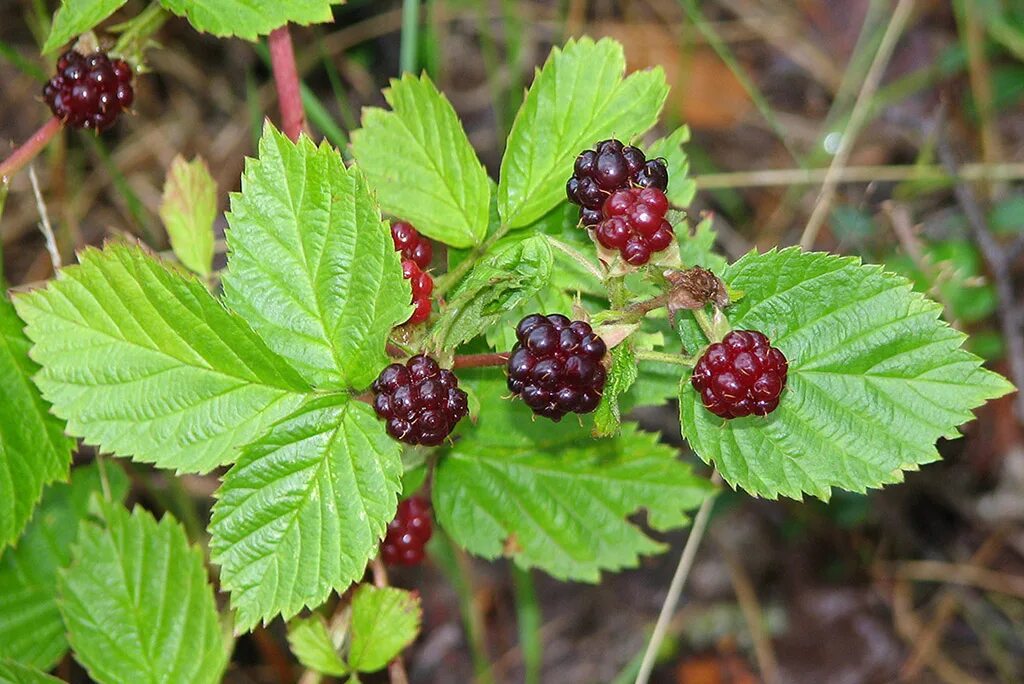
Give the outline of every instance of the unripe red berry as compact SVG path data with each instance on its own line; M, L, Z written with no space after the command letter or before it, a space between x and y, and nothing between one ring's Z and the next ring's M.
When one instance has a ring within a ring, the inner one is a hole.
M671 225L665 218L669 205L667 198L661 190L654 188L629 188L616 191L609 196L602 206L603 219L594 230L595 239L606 249L619 251L624 261L634 266L645 265L650 259L652 254L670 247L674 236Z
M424 558L426 544L432 536L432 526L429 503L421 497L411 497L399 502L396 516L389 524L380 552L382 560L389 565L399 565L410 566L419 564Z
M433 254L432 246L429 240L421 235L411 224L405 221L394 221L390 227L391 233L396 250L401 252L403 258L415 262L423 270L427 270L430 266Z
M412 303L414 307L413 315L405 322L411 324L422 323L429 318L432 305L432 295L434 284L430 275L422 271L416 263L410 260L402 260L403 278L410 281L412 292Z
M704 406L714 414L727 419L751 415L766 416L777 408L787 380L788 363L782 351L772 346L767 337L759 331L737 330L728 333L721 342L711 344L697 362L690 381L700 395Z
M583 151L576 159L573 173L566 185L566 193L569 201L580 206L580 219L583 226L592 227L602 219L600 212L605 200L615 191L630 188L654 188L666 191L668 183L668 173L664 159L647 160L640 148L625 145L620 141L611 139L599 142L594 148Z

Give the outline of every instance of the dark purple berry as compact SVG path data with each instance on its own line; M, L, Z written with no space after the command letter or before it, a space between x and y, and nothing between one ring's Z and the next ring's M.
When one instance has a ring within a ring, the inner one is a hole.
M378 416L387 422L387 432L396 439L409 444L433 446L440 445L452 431L459 420L468 414L468 396L458 388L458 380L450 370L440 368L434 359L421 354L411 358L404 364L394 363L385 368L371 386L374 393L373 406Z
M99 51L86 56L71 49L58 59L56 75L44 86L43 97L54 115L70 127L102 131L112 126L122 111L130 107L134 100L132 81L133 74L130 66L121 59L110 60L106 53Z
M608 374L602 362L608 348L587 322L573 321L560 314L543 315L533 314L522 319L516 329L517 341L507 361L508 388L522 399L536 414L558 421L568 412L587 413L597 408Z
M665 191L668 183L667 168L663 159L648 160L639 148L623 145L620 141L612 139L599 142L594 148L583 151L576 159L573 173L566 185L566 193L569 201L581 207L580 218L582 225L586 227L594 226L601 220L600 211L606 199L616 191L633 187L645 188L650 187Z
M619 251L624 261L634 266L641 266L649 261L652 254L664 250L672 244L673 234L671 225L665 218L669 203L663 192L655 188L630 188L617 191L608 197L602 208L603 219L594 229L594 235L600 245L607 249Z
M421 235L410 223L403 221L394 221L390 227L391 233L396 250L401 252L403 259L414 261L422 270L427 270L430 266L433 255L431 242Z
M426 544L432 536L432 525L429 504L425 499L418 497L411 497L400 502L398 506L396 517L389 523L385 538L381 545L381 558L387 565L401 565L410 566L419 564L424 558Z
M776 409L787 381L788 363L783 353L771 345L767 337L759 331L736 330L728 333L721 342L711 344L696 364L690 381L700 395L704 406L714 414L727 419L752 415L765 416Z

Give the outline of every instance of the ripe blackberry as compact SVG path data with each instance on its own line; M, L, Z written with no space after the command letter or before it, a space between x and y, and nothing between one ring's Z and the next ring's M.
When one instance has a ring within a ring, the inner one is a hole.
M430 275L422 270L413 260L402 260L403 278L410 280L412 291L412 302L415 308L413 313L406 323L417 324L425 321L429 318L432 304L431 297L434 285L433 281Z
M374 408L378 416L387 421L387 432L396 439L408 444L434 446L441 444L452 431L460 419L468 414L467 394L458 388L458 380L450 370L440 368L434 359L423 355L418 355L409 359L406 364L394 363L385 368L371 386L374 392Z
M738 330L728 333L721 342L711 344L696 364L690 382L700 394L704 406L714 414L727 419L754 415L765 416L776 409L787 380L788 362L780 350L771 346L769 340L762 332Z
M607 198L602 209L603 219L595 228L595 236L599 243L607 249L619 251L626 262L634 266L640 266L648 262L652 254L663 250L670 246L674 236L671 224L664 218L669 206L667 198L661 190L653 188L631 188L617 191Z
M403 221L395 221L389 226L396 250L402 252L402 258L415 262L421 269L426 270L430 267L433 254L431 242L422 236L410 223Z
M55 116L71 127L102 131L113 125L120 113L132 105L134 93L131 83L133 74L131 67L121 59L110 60L105 52L97 51L89 55L84 55L74 50L70 50L58 59L56 75L44 86L43 97Z
M381 545L381 557L386 564L411 566L419 564L424 559L425 553L424 548L432 535L432 525L428 501L420 497L411 497L399 502L396 517L389 523L385 538Z
M618 140L610 139L598 143L595 148L586 150L577 157L574 166L574 173L567 182L566 193L570 201L581 206L580 216L582 224L587 227L595 225L601 220L601 208L607 197L618 190L631 187L656 188L664 192L667 188L668 174L664 159L647 160L641 149L631 146L625 146Z
M534 413L558 421L568 412L589 413L597 407L606 382L606 368L601 364L607 350L605 343L585 321L572 321L560 314L543 315L533 314L521 320L516 329L517 343L513 348L507 364L508 387L514 394L519 395Z

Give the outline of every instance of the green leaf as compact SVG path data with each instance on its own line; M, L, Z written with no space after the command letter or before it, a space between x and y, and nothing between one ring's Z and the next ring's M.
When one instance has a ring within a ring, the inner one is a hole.
M418 596L408 591L391 587L375 587L371 585L362 585L356 590L352 604L351 641L349 649L349 664L352 669L363 672L372 672L382 669L415 639L420 629L422 612Z
M63 423L51 415L49 408L30 379L39 369L28 357L30 343L22 331L23 324L7 297L0 297L0 386L3 397L0 401L0 550L17 539L28 521L47 483L67 478L74 441L65 436Z
M637 566L640 556L661 552L665 547L647 536L628 519L640 508L646 508L649 522L658 531L683 526L688 521L685 512L695 507L711 492L711 484L693 474L689 467L677 459L675 449L659 443L657 435L639 431L634 425L625 425L617 438L595 441L575 420L534 422L526 405L502 399L507 392L502 380L481 381L478 391L483 405L477 427L467 431L439 461L433 489L434 506L440 525L465 549L489 559L510 555L521 568L538 567L557 578L597 582L601 571Z
M53 24L42 50L43 54L49 54L65 46L73 39L84 33L93 29L119 9L126 4L127 0L61 0L61 5L54 17Z
M514 122L501 166L498 206L503 222L512 227L526 226L537 220L565 198L564 184L571 174L574 159L584 149L605 138L614 137L627 141L649 129L656 122L668 91L663 71L659 69L634 73L625 78L625 59L622 46L609 38L595 42L589 38L569 41L563 49L554 49L542 69L538 71Z
M137 508L131 514L118 504L99 502L102 524L84 522L72 552L72 564L59 575L60 604L76 659L85 667L92 679L105 684L135 684L139 681L209 683L219 682L229 656L200 548L189 545L184 529L167 513L159 523L146 511Z
M376 193L384 210L413 223L420 233L451 246L462 248L480 244L487 232L490 197L490 182L451 104L424 73L420 78L406 73L400 80L393 80L384 95L392 111L375 108L365 108L362 115L362 128L352 133L352 152Z
M647 157L651 159L661 158L665 160L669 175L669 183L666 194L671 203L676 206L685 208L689 206L695 196L697 188L695 180L689 177L689 158L683 150L682 145L690 140L690 131L688 126L683 125L667 136L657 140L650 145L647 150Z
M288 620L305 606L316 607L326 600L332 589L341 591L362 576L396 510L402 472L399 443L389 438L370 406L337 394L314 399L244 449L238 462L227 474L217 496L210 527L212 560L222 566L221 583L230 592L232 605L238 612L236 623L238 630L249 630L260 620L267 622L280 612Z
M57 679L38 670L10 660L0 660L0 684L59 684L62 680Z
M56 599L58 569L67 566L71 559L71 546L76 537L80 522L87 514L90 495L101 491L99 472L95 465L76 467L72 472L70 484L58 483L48 487L32 520L15 548L8 548L0 558L0 658L10 658L25 664L49 670L59 662L67 650L64 625ZM121 501L127 491L127 478L119 467L109 466L107 470L112 499Z
M217 187L206 163L200 156L189 162L178 154L173 160L165 181L159 213L167 231L173 251L184 266L205 278L210 277L214 253L214 241L213 226L217 212Z
M601 401L595 412L594 421L594 435L600 437L608 437L617 434L620 428L621 418L619 403L620 396L627 392L637 380L639 372L635 353L627 341L610 350L612 359Z
M747 294L726 311L733 329L760 329L784 352L789 362L788 384L777 410L765 418L753 417L724 421L705 410L690 383L684 383L680 399L682 431L700 457L716 466L726 482L759 496L800 498L805 492L827 500L833 487L857 492L902 480L904 471L940 459L935 440L959 436L957 426L974 418L971 410L1014 389L1004 378L981 367L981 359L961 349L965 336L938 319L942 307L913 291L908 280L856 259L790 249L762 254L750 253L729 267L723 276L729 286Z
M209 33L219 37L236 37L254 41L261 35L269 34L272 30L290 23L302 25L332 22L332 6L342 4L345 0L290 0L283 2L276 0L159 0L164 8L187 19L196 30Z
M717 236L713 226L714 216L708 213L701 220L691 233L686 221L682 219L673 223L679 246L681 263L686 267L702 266L719 275L724 271L728 264L727 260L713 250Z
M484 332L507 313L536 294L550 280L554 257L549 243L542 235L523 239L515 238L496 246L492 255L480 261L453 292L432 333L432 346L438 349L452 349Z
M240 194L232 195L227 238L229 249L228 269L223 279L226 304L248 321L272 349L286 358L315 386L362 388L369 385L388 361L385 350L388 333L411 315L411 289L402 276L400 257L359 170L346 168L338 152L325 143L317 147L305 135L295 144L267 123L259 147L260 159L247 161Z
M332 640L322 616L316 614L306 618L294 620L289 626L287 637L292 652L304 667L326 675L335 676L342 676L348 673L349 669L339 655L336 647Z
M33 343L32 356L43 367L34 379L57 414L68 421L68 431L107 452L181 471L203 472L236 459L236 448L262 433L267 426L298 405L308 388L294 370L268 350L242 319L226 311L196 278L175 273L137 248L113 244L102 251L89 248L80 254L80 265L63 269L46 288L16 297L15 304Z

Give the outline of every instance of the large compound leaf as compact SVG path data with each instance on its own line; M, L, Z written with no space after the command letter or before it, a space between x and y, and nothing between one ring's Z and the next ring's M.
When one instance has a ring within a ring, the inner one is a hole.
M17 539L28 521L46 483L67 477L74 442L65 436L63 423L49 414L49 408L30 379L39 369L29 358L30 343L22 331L23 323L6 297L0 296L0 424L0 550Z
M359 170L346 168L339 154L325 143L318 147L303 135L296 144L268 124L259 145L259 159L248 159L242 181L242 192L232 196L227 237L230 254L223 282L227 305L246 319L273 350L285 357L314 385L364 388L388 362L384 349L389 331L410 316L411 289L402 276L400 257Z
M0 660L0 684L61 684L62 680L57 679L38 670L10 660Z
M278 0L160 0L161 5L166 9L187 19L196 30L222 37L237 37L252 41L288 23L305 25L332 21L332 5L342 4L345 0L289 0L285 2Z
M181 471L204 472L235 459L237 447L262 433L266 427L299 404L308 387L284 361L273 354L241 319L225 310L197 279L174 272L137 248L113 244L102 251L89 249L80 254L81 265L63 269L46 288L16 297L15 304L33 343L32 358L43 366L34 379L57 414L68 421L68 431L105 451Z
M663 552L664 546L648 537L628 519L641 508L646 509L649 523L659 531L682 526L688 521L685 512L697 506L711 491L710 483L693 475L689 467L677 459L676 450L659 443L656 435L642 432L627 423L617 438L596 441L574 420L533 422L527 406L501 398L507 391L502 380L482 381L476 388L482 405L478 425L467 432L439 461L433 492L435 510L444 529L465 549L487 558L509 555L523 568L538 567L557 578L598 582L601 571L635 567L641 555Z
M102 525L90 522L82 523L70 566L59 575L60 604L76 659L87 669L92 679L103 684L175 684L182 681L197 684L220 682L229 655L200 548L190 546L183 528L168 514L158 523L149 512L137 508L132 514L118 504L100 503Z
M246 630L281 613L287 620L306 606L314 607L326 600L332 589L342 590L362 576L396 510L402 467L399 444L389 438L370 407L341 394L314 399L245 449L218 492L211 524L213 561L222 566L221 585L230 592L238 630Z
M91 30L106 19L125 4L128 0L61 0L61 5L55 14L52 27L44 45L42 52L48 54L59 49L81 34Z
M565 182L571 176L574 158L584 149L605 138L614 137L627 142L656 123L668 90L661 68L632 74L625 78L625 59L622 46L613 40L583 38L569 41L563 49L554 49L542 69L538 71L514 122L501 166L498 207L503 222L512 227L525 226L538 219L565 198Z
M834 486L856 492L903 480L903 471L937 460L936 439L958 437L957 426L972 419L972 409L1013 389L1005 379L981 367L981 359L959 348L966 337L940 320L941 306L912 291L908 280L857 260L793 248L761 254L750 253L725 270L724 279L729 286L746 294L726 312L733 329L761 329L789 359L789 380L778 409L768 416L724 421L705 410L690 383L684 383L681 398L682 431L695 451L707 462L713 463L728 483L764 497L800 497L806 492L825 500Z
M413 223L420 232L434 239L455 247L464 248L480 243L487 231L490 196L490 182L451 104L438 90L426 74L418 78L407 73L401 80L392 80L390 89L383 92L393 111L376 108L363 109L362 128L352 134L352 151L376 193L384 210Z
M419 633L422 613L419 597L414 593L393 587L377 587L370 585L362 585L357 590L352 600L351 633L348 662L353 671L374 672L383 668L414 640Z
M48 488L35 514L15 548L8 548L0 558L0 659L7 658L47 670L60 661L67 649L65 629L56 598L58 569L67 566L71 559L71 547L77 535L80 521L86 517L90 495L101 491L98 467L90 465L73 469L70 484L56 483ZM114 465L106 467L112 500L121 501L127 490L127 478L122 470Z

